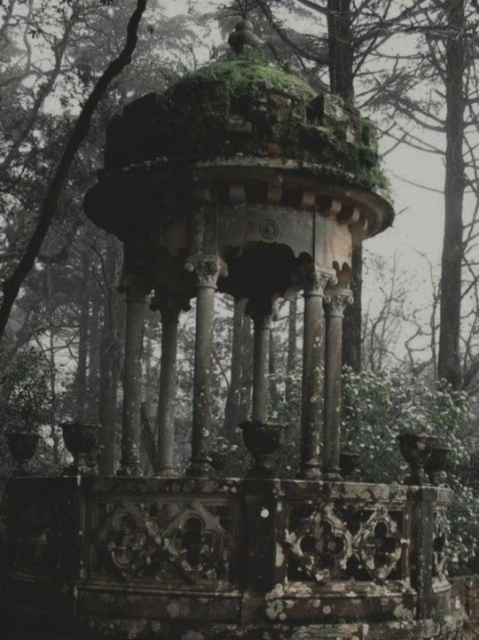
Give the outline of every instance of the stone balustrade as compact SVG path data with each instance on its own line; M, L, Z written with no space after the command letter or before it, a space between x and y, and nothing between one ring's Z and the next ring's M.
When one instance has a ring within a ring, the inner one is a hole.
M102 629L107 638L109 628L115 639L134 637L180 639L184 624L209 638L321 638L332 624L351 631L360 626L418 629L450 616L450 585L445 574L445 510L452 496L449 490L431 487L269 479L141 478L64 477L60 478L17 478L9 485L9 603L13 611L37 611L47 619L64 620L65 629ZM246 635L254 631L272 635ZM306 624L309 635L300 635Z

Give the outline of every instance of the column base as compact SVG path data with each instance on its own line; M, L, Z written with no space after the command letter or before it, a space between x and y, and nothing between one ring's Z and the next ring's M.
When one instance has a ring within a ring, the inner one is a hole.
M165 468L157 470L157 471L153 473L153 477L160 477L173 478L178 477L178 474L173 467L166 467Z

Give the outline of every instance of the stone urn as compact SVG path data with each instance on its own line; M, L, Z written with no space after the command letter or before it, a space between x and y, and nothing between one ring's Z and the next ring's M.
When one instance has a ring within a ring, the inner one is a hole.
M405 478L404 483L414 485L421 485L427 483L427 479L424 472L425 465L431 454L433 447L436 442L436 437L423 434L419 434L411 432L406 432L397 436L398 441L401 454L410 467L411 475Z
M343 479L349 478L357 468L361 460L361 455L357 453L348 451L340 451L339 465L340 467L340 474Z
M424 469L427 474L431 484L436 485L440 484L436 475L445 469L448 462L451 449L444 445L437 444L432 446L431 452L424 465Z
M243 422L239 427L242 429L244 442L247 449L254 459L254 463L248 473L248 477L272 477L273 473L270 466L270 456L280 448L283 425L252 420Z
M28 462L32 459L36 452L40 438L39 434L32 432L12 432L7 435L9 449L13 458L17 464L17 472L22 475L27 475L25 468Z
M99 424L93 423L74 422L64 423L60 425L62 429L64 442L66 447L73 457L73 463L64 469L64 475L94 475L98 456L101 449L98 445L98 436L101 428Z

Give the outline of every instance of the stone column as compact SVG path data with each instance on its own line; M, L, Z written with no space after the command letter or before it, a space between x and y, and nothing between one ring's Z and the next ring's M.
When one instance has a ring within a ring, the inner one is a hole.
M252 318L254 327L253 376L252 411L252 421L268 422L268 371L270 338L271 324L273 316L273 305L271 299L252 299L248 301L245 312Z
M144 315L146 298L149 288L143 280L133 277L125 282L122 287L126 292L125 354L124 369L123 423L122 428L121 460L118 475L127 475L136 476L141 475L140 454L141 404L141 380L142 372L141 361Z
M322 470L324 479L331 480L340 479L339 460L340 448L341 396L342 341L342 327L344 311L347 305L353 303L352 292L348 289L337 287L332 287L326 290L325 300L326 320L325 369L324 401L323 443Z
M211 386L214 314L215 293L219 276L225 273L226 267L220 258L214 255L204 255L197 258L194 263L188 263L187 268L191 271L196 271L197 282L196 328L193 401L192 442L192 451L191 462L187 472L190 476L208 476L212 474L212 469L208 458L211 444L212 433L211 416Z
M295 281L303 288L305 300L304 315L303 360L302 383L301 432L300 478L311 479L320 477L320 448L321 426L322 390L322 371L323 298L325 285L334 277L334 272L321 269L316 265L312 264L301 268L295 275Z
M160 381L157 416L157 443L158 467L155 475L162 476L174 476L175 412L176 380L177 349L179 317L181 312L189 309L189 301L157 292L151 304L151 310L159 310L161 315L162 331L161 340L162 344L160 374Z

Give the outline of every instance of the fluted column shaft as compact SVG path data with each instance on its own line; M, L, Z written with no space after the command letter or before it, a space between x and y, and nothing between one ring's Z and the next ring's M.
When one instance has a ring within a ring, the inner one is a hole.
M271 324L273 315L273 306L271 300L267 299L265 300L249 300L246 309L246 313L253 319L254 333L253 371L252 414L253 421L267 422L268 418L268 402L269 396L268 389L269 355Z
M212 469L208 458L211 446L212 433L211 416L211 384L215 293L219 276L224 273L225 265L217 256L200 256L193 266L197 276L196 336L195 349L193 403L192 438L191 442L192 450L191 461L188 471L188 475L199 476L207 476L212 474Z
M320 449L321 427L322 387L322 375L321 371L322 359L323 309L324 288L333 276L332 272L320 269L315 265L308 265L296 273L296 280L304 291L305 304L304 309L303 365L302 388L300 477L311 479L320 477Z
M341 395L342 340L342 328L344 312L347 305L353 302L351 290L337 287L332 287L326 291L325 299L326 321L325 366L323 441L322 470L324 479L333 480L340 478L339 458L340 452Z
M117 475L141 475L140 452L141 406L141 398L142 390L141 386L142 368L141 363L143 327L146 297L148 290L144 282L134 279L123 286L126 292L125 354L124 367L124 387L122 437L120 467Z

